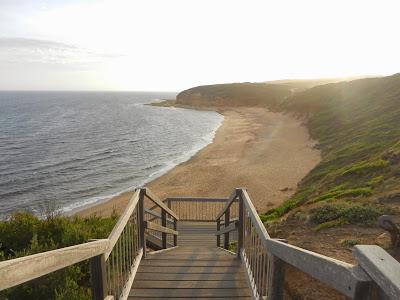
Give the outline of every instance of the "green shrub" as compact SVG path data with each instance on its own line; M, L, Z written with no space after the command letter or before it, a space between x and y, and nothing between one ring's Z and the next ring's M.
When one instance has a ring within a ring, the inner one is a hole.
M16 213L6 221L0 221L0 235L1 239L0 248L0 260L10 259L56 249L86 242L90 239L95 238L106 238L110 233L116 222L116 218L101 218L97 217L83 218L76 217L70 218L62 216L51 216L44 219L40 219L29 213ZM52 273L34 280L0 292L0 299L55 299L59 300L76 299L91 299L89 272L89 266L87 261L85 261Z
M344 222L351 224L361 224L370 225L376 222L377 218L384 213L382 209L369 205L370 206L352 205L339 205L326 205L312 210L310 220L316 224L320 224L336 220L341 220Z

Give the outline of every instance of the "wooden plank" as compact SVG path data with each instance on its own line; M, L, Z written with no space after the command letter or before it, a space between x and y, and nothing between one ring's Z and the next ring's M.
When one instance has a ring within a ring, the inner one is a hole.
M223 214L225 214L226 211L232 204L236 199L240 190L241 189L235 189L230 196L227 201L225 206L224 207L217 215L215 219L216 220L220 219Z
M134 279L137 273L137 271L143 256L143 249L140 249L137 256L135 258L134 263L131 267L130 272L130 276L124 286L120 296L118 299L121 300L126 300L129 296L132 285L134 281Z
M140 192L141 191L137 190L136 191L133 195L129 201L127 206L122 214L119 218L116 225L114 227L108 238L110 241L110 248L105 254L105 259L107 260L113 248L117 242L130 217L132 214L139 200Z
M137 272L156 273L182 273L186 274L191 273L207 273L211 274L237 272L243 272L242 268L234 267L178 267L171 267L149 266L140 266L139 271Z
M188 260L159 260L147 259L142 261L141 265L144 269L147 266L156 266L187 267L218 267L222 266L227 267L241 267L241 262L233 258L230 260Z
M352 298L356 295L360 284L368 284L370 280L369 276L359 268L350 264L310 251L272 239L267 239L266 241L268 252L285 262L293 266L328 285L345 295Z
M237 221L232 223L229 226L225 227L222 229L216 232L215 233L216 236L218 236L222 234L228 233L232 231L237 230L238 226L238 222Z
M148 221L151 221L155 219L156 218L162 219L160 218L162 218L161 214L158 213L146 208L145 210L144 208L145 213L146 213L153 216L154 217L156 217L151 219ZM173 222L174 224L174 219L168 218L167 217L167 222L172 224Z
M188 298L198 297L196 298L204 297L235 297L250 296L248 288L243 288L241 289L132 289L130 295L131 296L146 298L149 297L165 297Z
M252 220L253 224L256 229L257 233L262 239L266 239L270 237L259 217L257 212L253 204L250 199L249 195L245 189L241 189L240 191L243 202L243 203L245 207L249 213L249 215Z
M134 280L149 280L154 282L157 281L171 280L178 281L201 281L205 280L210 281L226 281L245 280L244 273L242 272L209 274L211 273L152 273L138 272Z
M92 300L104 300L107 293L107 286L105 256L103 254L90 258L90 275L92 295Z
M154 230L160 232L171 234L178 235L178 231L176 231L170 228L165 227L155 223L147 221L145 221L145 227L150 230Z
M107 239L98 240L73 246L45 252L37 254L0 262L0 290L6 289L20 284L47 274L66 267L87 259L97 256L106 252L109 248L109 240Z
M149 280L135 280L132 288L153 289L166 289L170 288L177 289L183 289L181 288L189 289L208 288L219 289L248 288L248 284L245 280L217 281L212 281L202 280L204 281L192 280L181 281L173 280L157 281Z
M166 298L166 297L147 297L144 299L149 300L162 300L167 299L171 300L175 300L178 298L170 297ZM241 296L239 297L229 297L232 299L238 299L243 300L243 299L247 300L249 299L253 299L252 297L248 296ZM227 300L227 298L225 297L213 297L209 299L216 300ZM196 300L204 300L209 298L200 297L202 298L200 298L196 297L192 297L189 299ZM142 299L139 297L131 296L127 299Z
M400 263L379 246L373 245L356 245L353 249L353 255L361 267L385 293L390 299L400 299Z
M203 203L211 202L216 203L214 202L223 203L227 203L225 202L229 200L229 198L222 198L224 197L218 198L199 197L169 197L165 200L167 201L176 202L205 202Z
M174 219L179 220L178 216L170 209L169 209L167 205L162 201L154 194L153 194L151 190L147 188L143 188L141 189L145 191L145 195L156 204L161 208L165 210L168 214L172 216Z

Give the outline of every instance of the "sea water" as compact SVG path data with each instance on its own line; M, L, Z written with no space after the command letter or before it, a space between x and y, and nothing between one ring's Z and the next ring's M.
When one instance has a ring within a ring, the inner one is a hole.
M0 218L4 218L17 211L30 211L40 215L50 210L66 212L98 202L145 184L168 171L178 164L187 160L199 150L211 142L224 117L215 112L173 108L168 108L145 105L158 99L173 98L176 93L147 92L0 92Z

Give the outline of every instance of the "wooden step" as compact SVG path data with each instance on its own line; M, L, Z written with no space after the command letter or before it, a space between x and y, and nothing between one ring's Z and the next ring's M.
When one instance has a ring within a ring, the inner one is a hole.
M183 298L187 299L190 298L202 298L225 297L230 299L236 297L247 297L251 296L250 292L248 288L221 289L212 289L214 288L206 289L198 288L194 289L189 288L187 289L147 289L135 288L137 289L132 289L129 295L131 297L134 299L144 299L150 297L159 297L166 298L164 297Z

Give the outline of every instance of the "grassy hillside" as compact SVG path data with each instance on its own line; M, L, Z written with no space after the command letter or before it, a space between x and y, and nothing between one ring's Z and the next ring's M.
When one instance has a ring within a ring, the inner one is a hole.
M264 220L275 220L291 212L290 216L298 214L303 216L301 222L309 224L317 229L348 224L374 224L379 215L386 212L397 214L395 202L400 200L400 73L389 77L359 79L351 81L325 84L306 89L308 85L325 83L325 80L303 81L280 81L269 84L263 83L259 84L249 83L227 84L196 87L182 92L177 97L178 104L201 106L261 106L292 113L304 119L313 138L318 140L323 160L300 184L296 193L281 206L267 212L262 216Z
M268 105L272 107L280 103L285 98L291 95L290 87L285 85L258 83L234 83L230 84L223 84L200 86L189 89L182 92L177 95L176 102L179 105L206 106L264 106Z
M385 212L394 212L393 202L400 201L400 73L389 77L358 80L314 87L287 99L282 103L281 108L307 117L307 123L312 137L319 141L319 147L322 152L322 161L301 183L295 195L281 206L266 213L264 219L273 220L300 206L309 216L309 221L322 228L350 223L362 224L375 223L376 217Z

